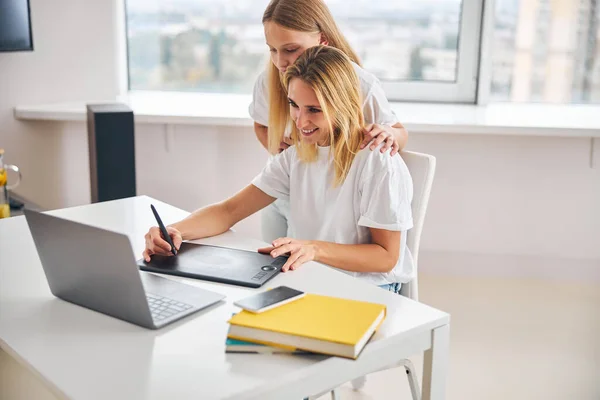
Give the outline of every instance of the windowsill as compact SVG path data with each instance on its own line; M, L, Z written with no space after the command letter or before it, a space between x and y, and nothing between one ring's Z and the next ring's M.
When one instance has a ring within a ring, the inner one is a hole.
M567 137L600 137L600 106L584 105L555 105L498 103L484 106L453 104L408 103L393 103L392 107L401 121L410 132L462 134L476 134ZM174 125L185 124L219 126L252 126L253 121L248 114L248 106L251 100L249 95L162 92L132 92L119 101L129 105L134 111L136 123ZM16 106L14 110L15 117L20 120L71 121L86 121L86 104L96 102L82 102Z

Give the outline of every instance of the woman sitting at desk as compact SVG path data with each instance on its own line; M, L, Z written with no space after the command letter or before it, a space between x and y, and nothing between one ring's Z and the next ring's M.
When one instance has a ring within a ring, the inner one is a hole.
M413 278L413 262L406 245L406 231L412 227L411 201L412 197L412 182L408 169L401 157L367 149L361 150L363 120L357 75L349 59L342 51L325 45L307 49L285 73L282 78L289 100L289 112L292 122L292 146L276 156L250 184L234 196L222 202L194 211L192 215L166 228L177 249L184 240L192 240L221 234L238 222L269 205L277 198L290 201L290 217L289 236L274 240L271 247L258 250L276 257L287 253L291 254L281 271L295 270L307 261L317 261L339 269L358 278L397 293L401 284ZM146 248L142 254L147 262L153 254L170 255L170 246L161 236L159 228L153 227L146 235Z

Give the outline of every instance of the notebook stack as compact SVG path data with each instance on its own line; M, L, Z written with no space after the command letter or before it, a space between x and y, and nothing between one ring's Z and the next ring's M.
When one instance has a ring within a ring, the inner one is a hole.
M229 321L230 325L226 346L228 352L271 353L294 353L307 352L324 354L356 359L369 340L384 320L386 315L385 305L364 302L311 294L307 294L303 298L262 313L257 314L244 311L234 315Z

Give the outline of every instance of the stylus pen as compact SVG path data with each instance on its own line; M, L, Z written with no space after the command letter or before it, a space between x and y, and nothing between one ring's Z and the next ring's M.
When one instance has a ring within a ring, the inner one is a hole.
M177 255L177 252L169 234L168 233L161 219L154 206L152 205L151 204L151 209L157 222L164 239L168 242L171 247L171 251L173 255Z

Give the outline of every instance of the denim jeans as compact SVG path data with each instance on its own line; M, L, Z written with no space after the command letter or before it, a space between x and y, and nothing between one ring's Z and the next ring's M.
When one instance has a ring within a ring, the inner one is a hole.
M381 285L379 287L385 290L391 291L391 292L395 293L399 293L401 288L401 283L393 283L389 284Z

